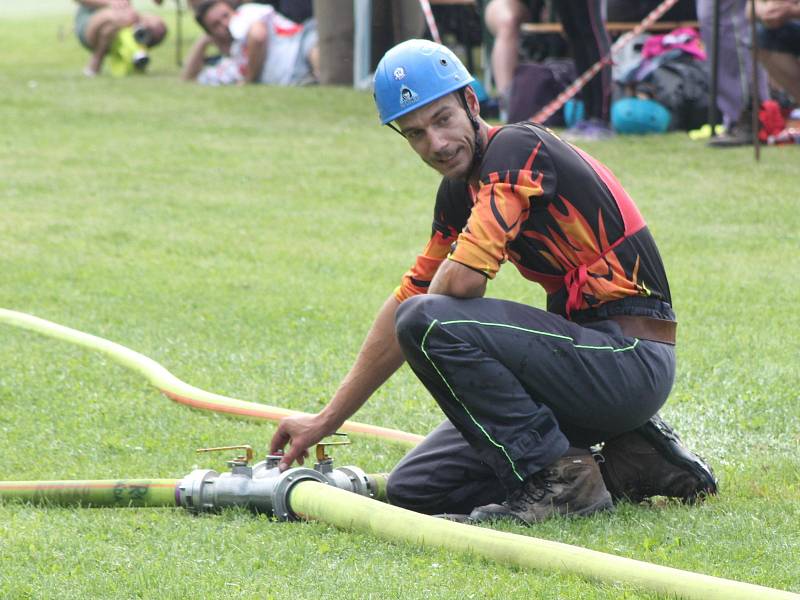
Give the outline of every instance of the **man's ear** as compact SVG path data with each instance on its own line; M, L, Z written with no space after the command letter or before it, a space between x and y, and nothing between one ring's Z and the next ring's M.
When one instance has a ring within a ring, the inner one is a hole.
M480 104L476 94L472 87L468 85L464 91L467 104L473 116L478 117L480 116Z

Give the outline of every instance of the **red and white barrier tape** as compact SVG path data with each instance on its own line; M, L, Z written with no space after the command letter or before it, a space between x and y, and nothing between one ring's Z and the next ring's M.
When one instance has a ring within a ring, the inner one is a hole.
M664 15L679 0L665 0L655 8L634 28L620 37L611 47L609 53L603 57L589 68L553 100L535 114L530 120L541 123L545 121L555 113L569 100L573 97L605 66L612 64L612 55L617 52Z
M432 37L434 42L441 44L442 42L429 0L418 0Z

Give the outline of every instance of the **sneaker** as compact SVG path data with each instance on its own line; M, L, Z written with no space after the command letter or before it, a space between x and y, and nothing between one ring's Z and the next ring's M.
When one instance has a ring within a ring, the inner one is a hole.
M475 508L470 515L471 521L488 521L502 519L512 519L529 525L558 515L573 516L586 516L602 510L613 510L612 499L604 484L599 468L590 455L563 457L547 468L536 473L527 479L523 486L512 492L503 504L491 504Z
M615 500L627 499L636 503L653 496L664 496L678 498L687 503L693 503L697 500L717 493L717 481L710 466L701 458L683 446L679 436L656 414L641 427L605 442L600 453L596 455L605 484Z
M149 63L150 59L149 55L144 50L140 50L133 54L132 63L135 70L140 71L144 71Z
M614 133L609 124L597 119L588 119L579 121L572 127L564 131L560 136L567 141L601 141L609 139L613 137Z

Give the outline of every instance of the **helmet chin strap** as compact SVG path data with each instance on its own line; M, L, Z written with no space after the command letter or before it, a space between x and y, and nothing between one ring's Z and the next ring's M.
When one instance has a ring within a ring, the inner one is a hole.
M386 125L400 135L405 139L406 137L394 123L395 122L387 122Z
M465 88L461 88L458 92L463 107L474 130L474 152L467 179L479 168L484 156L484 149L480 139L480 125L477 118L473 115L468 105L466 98Z

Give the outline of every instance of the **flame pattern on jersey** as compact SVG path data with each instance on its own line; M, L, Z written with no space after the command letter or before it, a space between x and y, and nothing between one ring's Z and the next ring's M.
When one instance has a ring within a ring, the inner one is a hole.
M554 268L564 273L564 282L568 290L567 312L588 308L588 300L592 298L607 301L636 295L649 296L650 292L644 284L638 280L640 257L636 257L629 274L614 251L627 237L618 238L614 243L609 242L602 214L598 211L598 231L596 235L587 221L567 199L559 196L567 212L562 213L554 203L548 207L548 212L559 225L559 229L549 228L547 235L532 231L522 232L525 236L538 240L548 249L539 252ZM535 276L531 274L529 278L535 280Z
M442 261L447 257L451 250L451 246L458 237L458 230L445 224L443 215L439 215L439 219L434 219L433 231L430 240L411 268L405 274L401 283L394 292L395 297L401 302L411 296L422 293L426 293L433 277Z
M657 299L669 303L669 288L657 248L637 207L608 168L592 157L564 142L546 129L528 124L502 127L494 132L481 168L480 184L476 191L462 182L443 180L438 195L431 240L395 293L400 301L411 295L425 292L442 260L449 258L493 278L504 262L511 261L523 276L542 285L548 294L548 310L567 316L612 301L634 296Z

